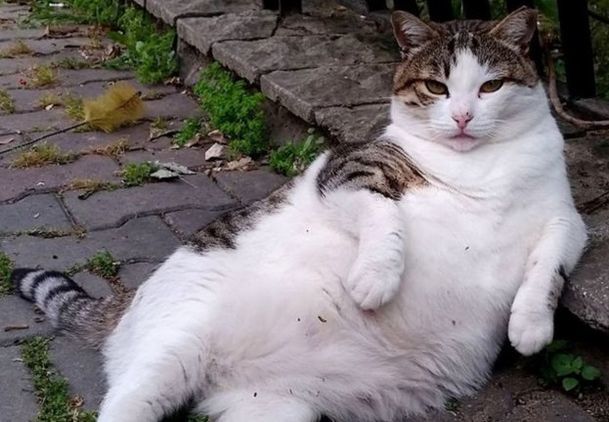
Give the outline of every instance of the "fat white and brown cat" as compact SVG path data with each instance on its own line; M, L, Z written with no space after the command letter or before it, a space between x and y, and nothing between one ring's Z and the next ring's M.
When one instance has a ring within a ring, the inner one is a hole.
M404 57L395 74L391 112L392 122L379 139L331 150L318 158L303 175L265 200L219 219L196 236L191 245L179 248L132 296L94 300L61 273L21 269L12 276L22 296L37 303L57 326L103 348L109 389L99 413L99 422L154 422L188 402L198 411L219 422L312 422L326 414L335 421L395 421L442 406L447 398L471 394L485 382L507 333L511 344L525 356L540 351L553 337L553 314L566 275L574 268L586 242L586 229L574 207L565 168L562 137L549 110L544 90L526 53L536 25L536 12L522 8L498 23L467 21L428 25L408 13L395 12L392 23Z

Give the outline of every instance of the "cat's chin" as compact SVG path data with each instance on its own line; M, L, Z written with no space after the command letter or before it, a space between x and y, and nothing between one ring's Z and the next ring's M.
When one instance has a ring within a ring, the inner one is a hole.
M447 139L442 143L455 151L460 152L467 152L472 150L480 145L481 141L477 138L469 136L455 136Z

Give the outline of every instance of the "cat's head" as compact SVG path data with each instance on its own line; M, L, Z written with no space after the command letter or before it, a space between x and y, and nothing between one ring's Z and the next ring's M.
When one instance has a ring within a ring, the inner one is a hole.
M522 7L499 22L469 21L454 21L444 24L426 23L406 12L394 12L392 19L395 35L402 52L403 61L397 68L394 79L392 117L395 124L426 140L443 144L458 151L468 151L482 144L495 141L498 135L508 130L540 101L539 79L534 66L528 56L528 47L536 28L536 11Z

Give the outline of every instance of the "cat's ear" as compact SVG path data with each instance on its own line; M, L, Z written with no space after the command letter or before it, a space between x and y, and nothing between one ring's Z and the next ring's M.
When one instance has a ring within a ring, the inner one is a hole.
M403 57L407 56L410 50L419 46L439 35L438 33L428 25L412 14L402 11L395 11L392 15L392 23L394 34L402 53Z
M490 34L500 40L518 49L519 53L526 54L528 51L529 44L537 28L537 12L533 9L525 7L521 7L510 14L492 28Z

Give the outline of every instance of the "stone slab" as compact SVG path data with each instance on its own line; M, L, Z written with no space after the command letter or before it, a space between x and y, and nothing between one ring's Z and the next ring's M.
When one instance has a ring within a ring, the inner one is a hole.
M384 130L390 120L389 112L390 108L390 104L380 104L378 105L369 105L350 107L332 107L316 110L314 114L316 123L327 131L334 138L339 142L344 143L355 143L368 142L383 133Z
M21 236L17 238L9 238L0 240L0 247L15 263L15 267L38 267L53 270L66 270L76 264L81 265L85 264L88 259L101 250L108 250L117 260L126 261L134 260L138 261L157 262L163 261L179 244L178 240L158 216L150 216L134 219L129 221L119 228L87 233L83 238L67 237L44 239L28 236Z
M164 215L165 221L186 240L227 211L211 211L203 209L189 209L168 213Z
M323 16L313 16L306 14L294 14L283 17L278 28L274 34L278 36L300 36L330 34L348 34L356 32L359 33L365 32L374 33L378 32L378 27L375 21L367 16L354 13L332 13L334 14Z
M20 169L0 168L0 180L2 180L2 189L0 189L0 202L16 199L30 193L41 192L46 192L59 189L76 179L93 179L119 182L120 180L115 174L119 169L116 163L110 158L92 155L83 157L72 163L64 165L52 165L36 168Z
M189 44L197 48L202 54L207 55L210 53L212 45L217 42L229 40L250 40L271 37L277 24L278 17L276 13L266 10L262 10L236 14L226 14L214 17L200 18L187 18L179 20L177 26L179 37Z
M344 66L368 63L374 64L395 62L399 59L399 55L389 47L387 41L380 38L364 35L347 34L345 35L316 35L300 37L274 37L262 40L250 41L227 41L215 43L212 48L213 56L221 63L252 83L257 82L261 75L278 70L292 70L330 66Z
M129 152L120 157L119 161L123 166L128 163L135 163L145 161L175 162L184 166L191 168L197 168L206 164L208 164L205 160L205 149L194 148L183 149L163 150L153 151L155 150Z
M177 17L185 15L215 15L225 13L236 13L260 9L261 5L259 0L136 0L134 2L143 7L145 2L148 11L165 22L170 25L174 25Z
M171 182L148 183L142 186L108 192L99 192L84 200L78 198L79 192L69 192L64 195L65 204L77 222L81 224L88 229L93 230L117 226L134 217L168 212L186 208L203 207L212 210L221 210L233 205L234 201L218 188L208 176L200 175L186 176L181 181Z
M86 37L73 37L67 38L55 39L51 38L27 40L23 42L32 50L32 55L48 55L70 49L78 49L81 47L86 46L91 44L91 39ZM0 52L6 51L15 45L15 41L11 40L12 41L0 41ZM19 55L18 57L23 57L23 55Z
M147 280L156 268L158 268L159 264L143 262L139 262L137 263L133 263L121 265L118 276L125 287L129 289L137 289L141 284Z
M103 369L103 361L100 353L84 346L76 339L65 336L58 336L52 342L50 348L50 359L53 364L61 376L65 377L68 381L70 394L74 396L78 396L84 399L83 406L85 410L97 411L107 389Z
M110 296L114 294L110 286L106 280L94 274L92 274L87 271L83 271L76 274L72 277L75 282L80 286L91 296L95 298L100 298Z
M227 191L238 197L242 204L247 204L264 198L287 182L288 178L273 172L268 169L262 169L244 172L240 171L228 172L221 172L216 174L215 178L220 186Z
M50 335L53 331L52 326L45 320L44 315L35 311L34 305L14 295L0 296L0 347L16 344L20 341L28 337L40 335L45 336ZM5 328L10 326L14 327L21 326L26 326L29 328L15 330L5 331Z
M2 381L0 381L0 414L3 421L20 422L25 422L34 420L38 412L38 407L35 394L34 389L29 372L21 361L21 353L19 347L7 347L5 348L0 348L0 374L2 374Z
M13 204L0 205L0 233L13 233L30 229L43 229L66 230L72 229L72 225L55 196L51 194L42 194L27 197Z
M261 77L261 90L268 97L286 107L293 113L311 123L315 121L314 113L317 108L337 106L352 106L366 104L388 102L390 98L394 64L366 64L354 66L326 66L313 69L307 69L292 71L276 71Z
M26 133L33 133L45 131L52 131L66 127L74 123L64 116L64 111L57 109L47 111L45 110L27 113L4 115L0 116L0 132L16 131Z
M177 93L166 96L161 99L148 101L145 102L146 116L150 119L160 118L167 119L173 118L183 120L189 118L193 118L200 117L202 114L199 104L189 95L181 93Z
M33 39L37 39L42 38L45 34L45 28L12 28L10 29L0 29L0 42L13 41L19 39L24 40Z

